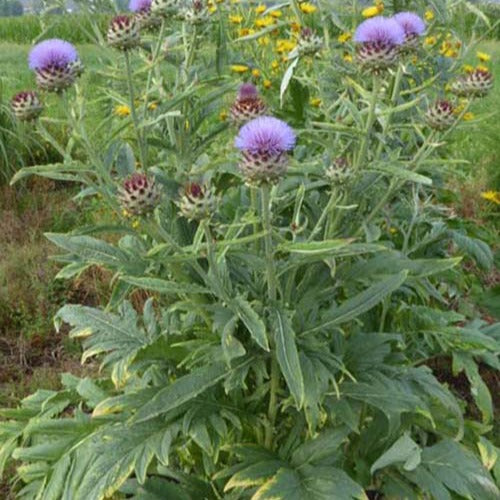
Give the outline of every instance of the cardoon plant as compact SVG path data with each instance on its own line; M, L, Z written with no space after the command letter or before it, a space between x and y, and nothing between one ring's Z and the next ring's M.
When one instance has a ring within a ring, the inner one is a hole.
M405 42L406 36L404 29L395 19L378 16L367 20L360 24L357 28L354 35L354 39L358 44L357 56L358 60L363 67L372 70L382 70L392 65L396 62L398 55L398 48Z
M29 55L29 66L36 74L36 81L40 89L52 92L59 92L71 86L79 74L79 57L76 48L68 42L58 39L50 39L38 43L31 51Z
M286 171L288 163L288 152L292 150L295 144L296 137L294 132L289 125L274 117L265 116L254 119L241 128L235 140L235 146L241 151L243 159L240 163L240 170L248 183L262 184L279 180Z
M403 47L409 49L414 49L419 47L419 38L424 34L426 27L425 23L420 16L412 12L400 12L393 16L393 19L404 29L405 37Z
M97 194L94 203L108 210L112 222L47 236L64 251L59 278L71 278L94 264L111 271L109 302L98 307L68 303L57 313L56 324L68 323L71 337L83 340L83 361L98 359L102 370L82 379L65 373L60 391L40 391L23 401L18 409L1 410L0 469L6 456L17 465L16 479L26 499L99 500L109 498L208 500L344 500L376 498L498 499L498 459L492 436L494 406L481 374L487 366L498 367L500 329L461 308L455 292L461 287L461 258L472 259L487 271L494 259L488 246L450 221L439 189L459 163L444 156L443 144L454 129L463 125L455 106L442 99L444 83L432 75L421 84L412 60L395 67L407 34L394 19L377 18L361 23L355 37L361 64L373 73L373 85L343 54L329 29L314 25L324 42L320 57L276 57L276 45L265 39L277 33L292 44L300 34L299 18L316 15L317 5L302 3L268 17L264 5L255 12L267 32L239 36L246 4L232 21L219 14L217 22L198 26L172 19L169 0L152 0L152 12L161 11L171 50L162 57L163 28L150 46L139 47L132 61L129 52L112 51L104 93L122 106L127 82L131 118L111 118L92 136L77 110L86 108L79 100L70 116L75 132L62 150L65 163L21 170L15 180L34 173L82 184L81 201ZM230 113L247 121L239 131L221 118L241 76L255 84L243 84ZM461 372L472 388L465 401L454 392L454 372ZM263 109L259 88L276 116L259 116ZM249 61L238 76L229 71L232 61ZM346 13L343 25L354 26L361 20ZM245 43L227 43L236 36ZM121 58L128 62L123 76Z

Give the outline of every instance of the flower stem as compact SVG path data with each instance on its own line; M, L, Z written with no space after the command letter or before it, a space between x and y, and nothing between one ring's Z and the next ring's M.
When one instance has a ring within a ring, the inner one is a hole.
M268 184L264 184L261 189L262 214L263 222L263 228L265 232L265 238L264 238L266 262L266 270L268 289L268 294L270 301L274 302L277 297L277 291L276 272L274 262L274 257L272 237L271 212L270 193L270 188Z
M266 270L268 290L268 297L271 302L275 301L277 297L277 283L273 247L271 217L271 211L270 188L268 184L264 184L261 189L263 227L266 234L264 239L266 260ZM279 388L280 376L279 366L275 354L275 344L274 339L271 335L270 341L271 347L270 387L268 413L268 424L265 431L265 446L272 450L273 442L273 438L278 408L277 392Z
M373 76L373 85L371 99L369 105L367 121L363 137L354 167L354 171L358 170L361 166L365 159L369 144L371 133L376 117L376 106L380 91L381 85L381 80L375 73Z
M147 167L146 160L146 154L144 144L143 135L140 128L140 123L138 118L136 106L135 101L135 94L133 84L133 78L131 65L129 51L125 51L125 56L127 75L127 80L129 93L131 114L138 143L139 147L141 163L142 167L145 171Z

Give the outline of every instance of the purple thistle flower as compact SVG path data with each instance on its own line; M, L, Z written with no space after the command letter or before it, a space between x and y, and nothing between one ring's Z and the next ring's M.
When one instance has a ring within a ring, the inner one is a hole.
M393 19L402 27L404 31L407 36L415 35L419 36L423 34L426 28L426 25L422 18L415 13L411 12L401 12L394 15L392 19Z
M149 11L151 7L152 0L130 0L129 5L129 10L133 12Z
M238 100L246 100L259 98L258 97L259 94L257 88L251 83L243 83L240 87L238 93Z
M255 119L249 122L241 128L238 135L235 140L235 146L242 151L247 151L251 153L256 153L272 155L279 154L291 150L295 146L296 136L292 128L283 121L273 117L263 116Z
M41 42L34 46L29 55L29 67L33 70L44 70L48 68L55 68L64 69L79 59L77 49L70 43L60 39L50 39Z
M361 43L382 43L390 45L400 45L404 43L405 39L405 33L403 28L392 18L387 18L382 16L378 16L366 20L357 27L354 37L354 41Z

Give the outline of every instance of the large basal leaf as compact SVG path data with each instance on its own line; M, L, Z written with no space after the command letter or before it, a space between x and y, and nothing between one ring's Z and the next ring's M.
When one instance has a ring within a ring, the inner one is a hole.
M375 306L387 296L397 290L403 284L407 277L408 271L403 271L373 285L359 294L347 300L340 305L329 312L326 320L319 325L303 333L310 333L332 327L354 319Z
M343 500L360 499L364 500L368 498L360 485L355 482L343 471L334 467L316 466L306 466L300 469L282 468L269 480L261 486L253 496L251 500Z
M99 309L78 305L66 305L58 312L56 317L57 323L64 322L69 323L73 328L71 332L72 337L83 338L84 351L83 360L96 355L104 353L103 366L112 365L116 368L115 383L122 384L126 378L127 369L140 349L150 344L152 340L146 332L138 326L138 318L136 312L129 303L123 303L119 315L103 311Z
M322 461L330 459L338 453L343 442L347 437L350 431L347 427L341 426L335 429L327 430L322 431L318 436L311 440L306 441L293 451L291 460L291 464L297 467L307 464L316 465L321 465Z
M149 420L161 414L166 413L195 398L206 390L222 381L230 372L225 363L219 362L194 370L190 373L177 379L171 384L161 390L147 403L139 409L135 417L135 421L140 422Z
M406 478L415 484L423 491L429 494L434 500L451 500L452 496L451 492L461 497L480 500L498 500L500 496L500 491L485 468L473 454L455 441L444 440L433 446L423 449L421 456L421 464L413 471L400 471Z
M125 282L140 288L158 292L164 294L207 294L212 292L201 286L193 283L180 283L156 278L142 277L124 276L119 279Z
M276 354L278 362L289 389L299 410L304 402L305 395L303 375L299 359L299 355L295 338L295 334L290 317L286 312L276 309L273 314L274 326L274 337L276 345Z
M421 458L421 448L406 434L402 436L386 451L372 464L370 471L372 475L378 470L396 464L402 464L403 469L409 471L413 470L420 464Z
M110 496L134 473L140 483L145 483L147 469L154 457L160 455L165 434L169 437L169 443L172 439L170 425L161 419L140 424L111 426L94 435L91 440L84 443L84 448L93 458L86 468L74 493L74 498L89 499L102 499Z

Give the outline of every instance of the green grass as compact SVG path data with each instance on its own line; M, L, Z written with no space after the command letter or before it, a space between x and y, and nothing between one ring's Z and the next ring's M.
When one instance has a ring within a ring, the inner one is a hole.
M474 114L476 119L453 134L451 148L451 154L457 158L463 158L469 162L468 168L475 181L482 180L486 183L485 188L496 190L500 190L500 111L499 107L500 99L500 41L489 41L481 44L478 49L489 54L492 59L488 64L495 77L495 86L488 96L478 100L472 105L471 110ZM471 55L470 63L476 64L475 53Z
M61 38L76 44L92 43L96 38L93 23L97 25L101 33L105 32L109 19L109 15L94 15L91 22L88 16L84 15L74 15L60 15L44 16L28 15L17 17L6 17L0 18L0 39L4 42L10 42L23 44L35 42L39 39L56 38Z

